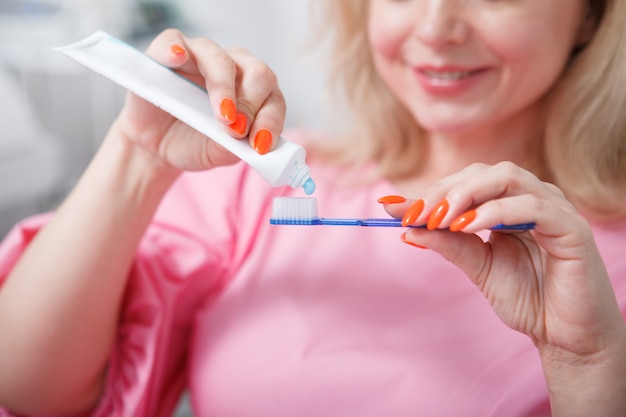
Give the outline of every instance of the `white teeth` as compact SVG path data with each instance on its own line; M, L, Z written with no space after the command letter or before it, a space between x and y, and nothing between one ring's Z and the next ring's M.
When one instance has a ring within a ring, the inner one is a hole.
M442 80L457 80L468 77L472 75L472 71L458 71L442 72L438 72L428 71L424 70L423 73L427 76L431 78Z

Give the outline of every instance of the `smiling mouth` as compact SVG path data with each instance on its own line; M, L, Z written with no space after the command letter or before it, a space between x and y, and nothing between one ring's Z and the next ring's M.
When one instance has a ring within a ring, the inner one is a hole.
M421 69L420 72L427 77L435 80L448 81L453 81L465 79L482 72L482 70L456 71L437 71Z

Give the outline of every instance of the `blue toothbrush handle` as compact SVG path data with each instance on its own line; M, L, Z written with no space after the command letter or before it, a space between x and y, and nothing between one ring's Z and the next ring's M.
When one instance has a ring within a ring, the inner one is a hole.
M357 220L361 226L372 226L395 227L402 227L401 220L397 219L381 218L367 218L365 219L349 219L352 220ZM490 228L490 230L497 230L524 231L531 230L535 228L535 223L523 223L521 224L508 225L502 224L498 224ZM420 226L409 226L412 227L424 228L426 226L421 224ZM321 219L323 225L326 220ZM334 221L339 219L326 219L329 220Z
M499 230L524 231L533 230L536 226L537 225L533 222L528 222L530 223L525 223L510 225L501 224L495 225L496 226L490 228L490 230Z
M360 226L383 227L402 227L401 220L397 219L389 218L365 218L361 219L351 218L319 218L319 224L324 225L349 225Z
M401 219L387 218L365 218L361 219L357 218L314 218L307 220L299 221L270 219L270 224L281 225L323 225L346 226L388 227L404 227L401 223ZM513 231L525 231L535 229L535 223L523 223L511 225L499 224L490 228L490 230ZM409 226L411 227L424 228L425 224L418 226Z

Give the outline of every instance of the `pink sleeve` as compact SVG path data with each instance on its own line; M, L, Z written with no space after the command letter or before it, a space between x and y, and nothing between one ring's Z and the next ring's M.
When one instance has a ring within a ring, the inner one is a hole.
M190 335L194 311L200 302L205 302L218 292L227 260L223 253L218 253L184 231L161 223L153 223L141 243L129 277L123 305L118 340L111 355L104 393L99 404L90 416L141 417L170 416L186 383L187 353L186 348ZM3 280L28 244L50 216L42 215L27 220L16 226L0 245L0 284ZM0 417L13 416L9 412L0 408Z

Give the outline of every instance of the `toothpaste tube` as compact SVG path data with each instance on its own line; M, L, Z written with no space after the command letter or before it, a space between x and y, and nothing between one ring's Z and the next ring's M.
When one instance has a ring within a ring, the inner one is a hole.
M307 194L313 194L315 186L305 161L306 153L303 147L280 137L274 150L264 155L258 154L250 145L248 140L238 140L224 132L220 123L215 120L206 91L167 68L133 47L101 30L76 43L53 49L62 53L146 100L202 133L234 154L254 169L272 186L289 186L293 188L303 188Z

